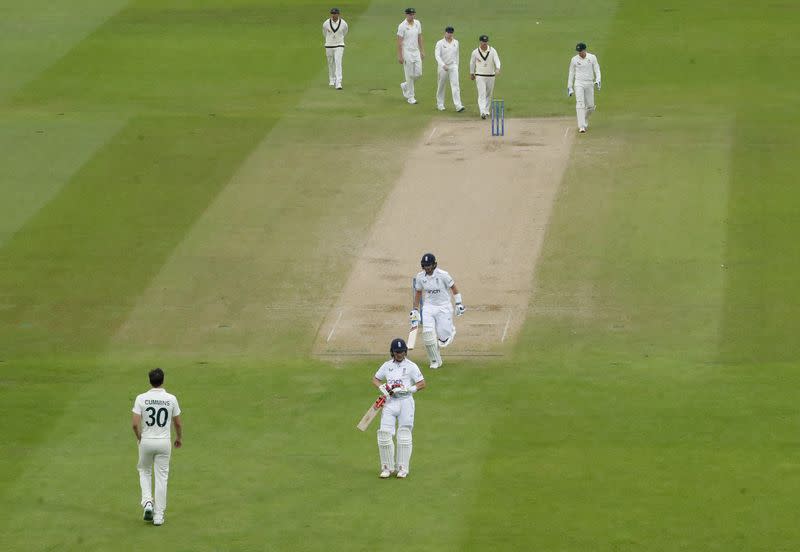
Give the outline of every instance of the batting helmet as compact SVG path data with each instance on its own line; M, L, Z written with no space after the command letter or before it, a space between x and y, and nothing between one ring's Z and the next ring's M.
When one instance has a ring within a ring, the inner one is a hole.
M587 45L584 43L581 42L577 44L575 50L579 52L587 49Z
M406 343L402 338L396 338L391 341L390 347L390 354L401 352L405 353L409 350Z
M427 253L422 256L421 261L421 265L423 268L426 266L436 265L437 261L435 255L431 253Z

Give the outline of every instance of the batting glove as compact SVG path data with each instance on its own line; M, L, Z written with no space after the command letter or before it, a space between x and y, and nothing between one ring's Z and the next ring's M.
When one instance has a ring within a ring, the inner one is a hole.
M392 389L391 393L393 397L400 397L409 394L409 390L404 386L403 385L399 385L399 386Z
M574 92L573 88L568 88L568 97L570 97L572 96Z
M410 313L410 323L412 327L414 327L418 326L421 320L421 318L419 310L415 309L413 309Z
M388 384L384 384L379 387L379 389L381 392L384 398L390 397L391 395L391 391Z
M601 83L602 82L598 81L596 83L595 81L595 85L598 91L599 90L601 89Z
M457 317L458 316L460 316L464 314L466 309L462 303L456 303L455 308Z

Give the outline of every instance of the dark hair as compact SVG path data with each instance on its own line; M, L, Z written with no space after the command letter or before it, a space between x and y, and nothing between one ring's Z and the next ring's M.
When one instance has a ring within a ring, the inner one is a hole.
M164 378L164 371L160 368L155 368L148 373L150 382L153 387L159 387L163 384Z

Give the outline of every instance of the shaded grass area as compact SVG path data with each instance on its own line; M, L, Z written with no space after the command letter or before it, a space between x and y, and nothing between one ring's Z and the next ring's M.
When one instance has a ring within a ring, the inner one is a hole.
M190 226L218 192L270 122L266 120L210 118L168 119L136 118L74 176L71 182L0 250L0 280L4 281L3 347L18 354L97 350L108 338L131 307L134 300ZM199 156L201 151L214 155Z

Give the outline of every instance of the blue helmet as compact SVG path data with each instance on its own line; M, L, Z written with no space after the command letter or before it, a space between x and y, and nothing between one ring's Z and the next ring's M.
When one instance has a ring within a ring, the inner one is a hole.
M433 266L435 267L437 263L435 255L431 253L425 253L422 257L421 262L421 266L423 269L427 266Z
M396 338L391 341L390 347L390 354L401 352L405 353L409 350L406 343L402 338Z

